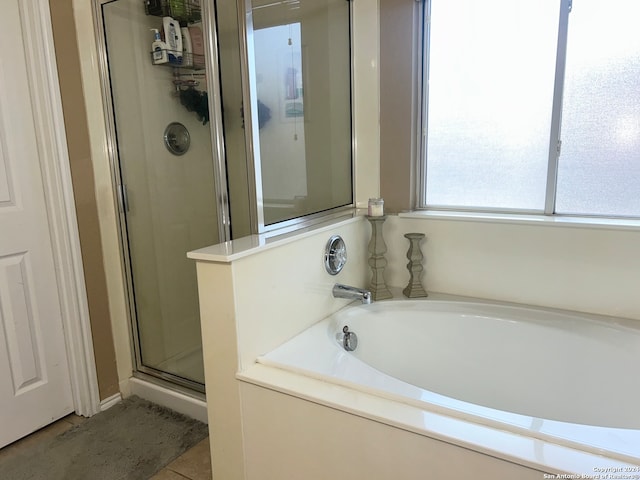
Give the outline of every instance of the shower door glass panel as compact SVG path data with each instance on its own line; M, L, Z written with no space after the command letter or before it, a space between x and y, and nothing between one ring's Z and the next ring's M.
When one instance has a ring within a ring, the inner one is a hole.
M252 0L250 40L254 57L249 58L249 75L255 79L255 90L250 93L256 96L257 108L252 114L254 132L258 130L262 199L264 226L352 204L352 167L350 17L350 3L343 0L296 0L277 2L262 0Z
M188 251L219 242L213 159L210 130L207 121L206 77L203 70L178 69L165 65L154 65L150 54L154 28L162 31L162 17L145 14L144 3L137 0L118 0L102 5L117 144L120 180L125 192L123 203L124 228L128 249L134 332L139 370L160 375L192 387L204 383L202 352L195 264L185 257ZM187 128L190 136L190 149L178 157L165 148L164 129L173 122L179 122Z

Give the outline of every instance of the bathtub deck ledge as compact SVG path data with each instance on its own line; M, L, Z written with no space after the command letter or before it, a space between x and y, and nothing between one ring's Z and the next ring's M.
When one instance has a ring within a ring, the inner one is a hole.
M399 403L374 395L354 390L350 388L267 365L256 364L235 375L238 380L293 396L414 433L452 444L548 474L593 475L595 468L618 468L626 466L636 467L640 464L631 464L580 450L448 416L423 410L413 406Z

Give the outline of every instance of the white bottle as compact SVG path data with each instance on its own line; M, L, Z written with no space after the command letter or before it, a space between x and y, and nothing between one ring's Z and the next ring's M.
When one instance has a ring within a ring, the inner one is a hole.
M179 22L168 16L163 17L163 23L165 39L168 49L168 59L170 64L180 64L182 61L182 36Z
M188 27L181 27L182 43L182 48L183 54L182 65L187 66L193 66L193 55L192 44L189 29Z
M167 49L166 43L162 41L158 29L149 29L154 32L154 40L152 43L152 58L153 64L162 64L168 62Z

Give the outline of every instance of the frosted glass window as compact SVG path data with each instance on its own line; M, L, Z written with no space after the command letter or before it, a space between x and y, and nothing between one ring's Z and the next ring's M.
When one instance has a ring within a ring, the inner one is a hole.
M609 0L605 2L593 0L575 0L569 22L562 120L562 148L558 166L556 213L563 213L640 216L640 34L638 28L640 4L637 0Z
M558 31L559 4L558 0L542 0L514 2L510 0L458 0L454 2L441 0L431 2L431 19L429 36L426 167L426 203L430 206L442 206L543 211L544 207Z
M640 217L640 37L636 24L640 14L640 3L636 0L613 0L606 2L591 0L552 0L513 2L509 0L462 1L431 0L426 3L430 13L426 39L425 134L424 156L425 168L423 206L483 210L496 210L587 215Z

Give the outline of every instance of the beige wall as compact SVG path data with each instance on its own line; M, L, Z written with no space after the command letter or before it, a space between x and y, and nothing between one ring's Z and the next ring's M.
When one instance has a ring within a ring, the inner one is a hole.
M419 104L416 81L418 65L416 51L411 47L415 45L418 32L416 17L419 3L414 0L379 0L380 12L380 187L381 195L385 200L385 209L389 212L397 212L412 209L415 205L416 184L415 180L415 154L417 149L415 120Z
M100 399L105 399L119 392L116 362L107 292L94 183L94 177L85 110L85 100L83 95L75 28L71 0L57 0L50 2L52 22L67 139L82 254L99 388Z
M421 232L427 236L421 245L424 256L424 283L426 290L453 294L630 318L640 320L640 301L637 294L637 287L640 283L640 257L637 252L640 241L640 231L609 228L595 228L532 224L516 224L512 222L480 222L467 219L402 218L393 216L388 218L384 228L389 266L386 272L386 279L392 286L405 287L410 276L406 268L406 254L409 244L403 235L410 232Z

